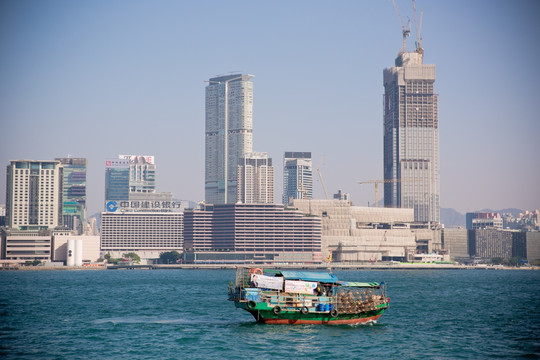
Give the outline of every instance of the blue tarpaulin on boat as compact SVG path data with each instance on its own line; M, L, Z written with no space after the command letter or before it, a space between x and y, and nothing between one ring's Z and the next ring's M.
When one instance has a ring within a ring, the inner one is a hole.
M329 273L321 272L315 272L293 271L279 271L285 279L294 280L313 281L317 282L330 283L336 283L339 279L334 275Z

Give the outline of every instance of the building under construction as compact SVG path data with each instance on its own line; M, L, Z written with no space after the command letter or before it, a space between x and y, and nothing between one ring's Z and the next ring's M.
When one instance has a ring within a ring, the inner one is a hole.
M420 34L422 21L418 24L415 9L416 47L415 51L406 51L406 39L410 34L410 22L407 28L401 20L395 1L394 4L402 26L403 46L395 60L395 66L385 69L383 73L384 97L384 180L384 206L389 207L413 208L415 221L440 223L439 133L438 98L434 88L435 78L435 65L424 64L424 51Z

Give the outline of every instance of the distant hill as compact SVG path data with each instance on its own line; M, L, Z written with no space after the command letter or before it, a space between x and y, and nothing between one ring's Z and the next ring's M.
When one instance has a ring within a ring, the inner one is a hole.
M440 218L441 222L446 228L450 228L465 227L466 225L466 216L451 208L440 208Z

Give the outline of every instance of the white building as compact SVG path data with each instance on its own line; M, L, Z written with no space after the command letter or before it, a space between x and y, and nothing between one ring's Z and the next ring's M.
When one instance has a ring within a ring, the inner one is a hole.
M62 224L62 183L63 179L61 162L57 161L15 160L11 160L7 167L6 226L13 229L24 230L31 230L52 229Z
M274 169L272 165L272 159L267 157L267 153L249 153L241 158L238 166L237 187L237 202L246 203L274 203Z
M143 261L153 259L157 259L162 252L171 251L181 251L183 244L183 212L161 211L134 211L126 212L118 210L114 212L103 212L101 216L101 250L103 254L109 253L114 258L121 257L125 253L134 252L138 254Z
M237 199L237 168L240 158L244 157L246 153L252 152L253 144L252 134L253 122L253 84L250 80L251 75L234 74L234 75L219 76L210 79L206 88L206 121L205 132L206 136L205 155L205 197L206 203L220 204L227 203L235 203Z

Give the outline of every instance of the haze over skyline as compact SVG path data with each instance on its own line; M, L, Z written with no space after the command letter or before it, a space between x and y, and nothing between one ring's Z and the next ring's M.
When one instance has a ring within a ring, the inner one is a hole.
M324 154L320 169L330 195L340 189L351 194L352 203L363 206L374 201L373 186L357 185L359 180L383 179L383 69L392 66L402 43L400 25L391 0L326 2L320 1L235 2L131 1L94 1L90 2L10 0L0 3L0 189L5 204L6 168L10 159L50 160L69 155L88 158L88 214L104 210L104 160L123 154L155 155L157 190L172 192L177 199L204 200L204 81L218 74L237 72L254 74L253 151L269 153L275 168L275 200L280 203L282 192L282 160L284 151L312 151L314 171L314 198L325 197L315 170ZM537 37L540 33L540 3L533 1L417 1L416 8L424 11L422 30L425 63L437 65L435 91L439 94L441 206L464 212L488 208L497 209L511 207L532 210L540 207L540 140L540 116L535 104L540 98L540 69L536 63L540 53ZM408 51L414 49L414 20L411 1L397 1L403 19L411 18L413 33L407 44Z

